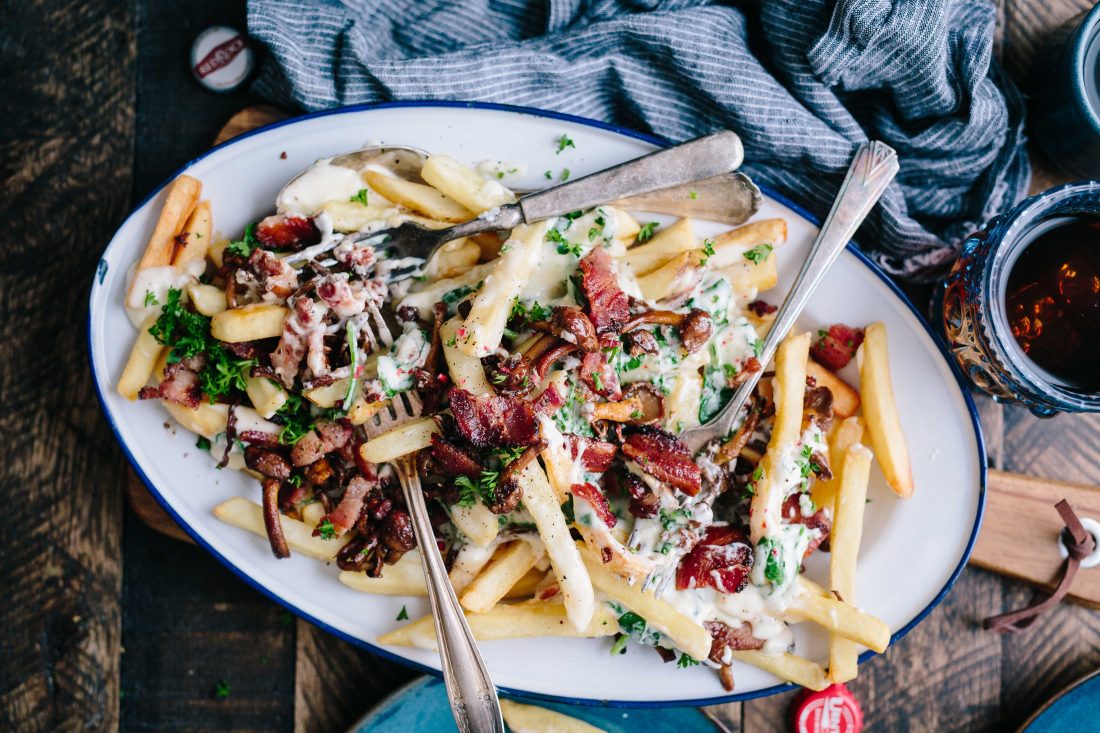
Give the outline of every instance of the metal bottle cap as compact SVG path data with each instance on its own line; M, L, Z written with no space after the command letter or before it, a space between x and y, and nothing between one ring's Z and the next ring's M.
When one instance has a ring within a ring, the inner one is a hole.
M190 60L192 71L196 79L208 89L218 92L228 92L240 87L248 78L254 66L254 55L247 37L235 29L225 26L213 26L199 34L192 45Z
M806 690L797 697L792 705L792 730L796 733L860 733L863 721L860 706L850 691L842 684L834 684L821 691Z

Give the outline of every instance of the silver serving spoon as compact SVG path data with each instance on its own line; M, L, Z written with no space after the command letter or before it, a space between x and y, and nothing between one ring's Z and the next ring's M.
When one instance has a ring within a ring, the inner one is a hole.
M765 338L758 359L765 366L771 362L780 343L790 330L830 268L899 170L896 151L879 140L862 144L856 153L831 209L792 287L778 311L772 325ZM726 439L732 431L763 374L763 368L752 374L738 389L723 409L707 423L684 431L680 437L692 454L697 454L713 442ZM644 588L656 584L659 591L673 574L666 571L678 564L682 550L668 554L646 580ZM691 509L702 504L710 505L717 497L716 488L712 487L691 498L683 507Z
M441 229L431 229L414 222L406 222L392 229L351 236L357 240L387 235L385 246L393 248L405 257L429 258L439 246L449 241L487 231L509 230L522 223L536 222L607 203L616 203L637 210L701 216L737 224L750 217L760 205L760 192L745 175L732 173L743 161L743 148L739 137L733 132L723 131L654 152L636 159L551 188L525 194L515 203L502 206L464 223ZM410 180L420 180L419 170L427 156L425 151L406 146L376 146L334 157L328 164L359 170L368 165L384 166ZM307 171L288 182L288 187Z

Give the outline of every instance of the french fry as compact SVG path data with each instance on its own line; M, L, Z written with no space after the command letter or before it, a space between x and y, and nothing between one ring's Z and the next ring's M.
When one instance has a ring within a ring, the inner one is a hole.
M504 600L515 600L531 598L547 574L547 570L541 570L536 566L530 570L513 585L504 596Z
M422 178L452 200L476 214L480 214L492 208L515 202L515 195L499 183L485 178L476 171L446 155L433 155L426 160L421 171Z
M221 268L224 263L224 253L226 248L230 243L229 239L221 238L210 245L207 252L207 256L216 268Z
M822 666L808 659L789 653L770 655L760 651L745 650L731 652L733 658L766 671L781 679L789 681L806 688L817 691L825 689L830 683Z
M452 381L455 386L480 396L487 396L495 394L485 375L484 368L480 360L465 353L457 347L458 338L457 333L462 326L462 321L458 316L443 323L440 329L440 338L443 345L444 358L447 364Z
M872 456L871 451L856 442L848 448L843 457L842 482L836 497L833 522L830 532L830 587L845 603L855 604L855 575L863 522L869 472ZM833 682L844 682L854 678L857 674L858 652L854 642L836 633L830 637L830 653L829 676Z
M699 406L703 388L703 380L697 370L680 371L676 377L672 387L664 402L666 413L665 424L675 426L675 432L679 432L699 425Z
M137 266L138 271L153 267L164 267L172 264L175 248L175 237L184 230L185 225L201 195L202 184L196 179L187 175L180 175L168 186L166 199L145 250Z
M426 595L426 587L419 552L415 549L403 555L397 563L385 565L380 577L370 577L361 572L343 571L339 574L340 582L352 589L362 592L383 595L422 596Z
M891 381L886 330L881 322L872 324L865 329L864 341L857 352L857 361L860 373L860 386L864 417L874 454L891 489L902 498L912 496L914 487L908 451L898 412Z
M398 209L389 201L379 195L369 195L369 200L367 206L357 201L343 201L335 200L324 203L320 210L327 214L333 226L333 231L345 233L360 231L368 224L381 219L386 219L389 215L398 213Z
M489 262L474 266L462 274L432 283L426 288L409 293L398 305L416 307L423 320L431 320L433 313L432 309L435 303L443 299L443 295L463 287L474 288L492 272L496 266L496 262Z
M461 238L445 244L434 253L425 267L424 274L430 281L454 277L460 275L476 265L481 253L481 247L475 242L465 238Z
M271 418L286 402L288 398L286 390L280 385L268 378L250 375L246 380L246 392L255 410L264 418Z
M200 314L211 317L227 309L225 291L215 286L195 282L187 283L185 288L189 301Z
M480 546L470 543L463 543L459 549L454 559L448 575L450 581L457 594L461 593L493 558L497 548Z
M454 223L463 222L473 218L475 214L465 207L447 196L432 186L411 182L395 176L386 175L378 171L368 170L363 175L370 187L391 201L432 219Z
M305 505L300 511L302 521L309 526L315 528L323 519L327 513L324 505L319 502L313 502Z
M614 233L614 239L625 248L634 243L636 237L640 230L640 225L633 215L626 211L614 206L605 205L602 208L613 221Z
M663 229L658 229L655 235L648 242L631 247L621 259L633 272L638 277L645 275L657 269L670 260L683 253L697 248L692 220L684 218Z
M516 604L499 604L485 613L466 613L466 619L476 639L480 641L535 637L574 637L593 638L612 635L618 632L618 624L602 604L595 610L589 623L579 631L569 622L565 606L556 603L529 602ZM386 645L409 646L432 649L436 648L434 625L430 615L379 637L378 642Z
M226 431L229 405L222 403L212 405L204 401L193 408L186 407L172 402L162 401L162 405L179 424L191 432L212 439L217 435Z
M711 239L715 251L708 263L712 269L723 269L747 260L744 254L761 245L770 245L773 249L786 241L787 225L783 219L773 218L750 223L718 235Z
M520 579L524 577L537 563L544 554L541 548L536 548L529 542L521 539L509 542L499 548L490 561L466 587L459 598L461 605L467 610L478 613L487 611L495 606Z
M757 481L756 492L751 500L750 527L754 544L767 534L767 522L778 524L781 520L781 504L784 497L774 489L777 470L774 464L783 449L797 442L801 429L806 376L806 369L811 335L807 332L793 333L781 343L775 359L775 376L773 382L775 410L775 418L767 450L761 465L764 476L762 481Z
M541 222L533 225L521 225L513 229L512 235L506 244L508 248L498 259L492 272L485 277L483 288L472 298L470 311L457 333L457 345L460 351L472 357L481 358L493 352L499 346L515 299L519 296L541 259L548 223Z
M212 335L219 340L231 343L236 343L277 337L281 335L285 321L289 311L286 307L277 304L257 303L223 311L212 317L210 326Z
M474 544L483 547L488 545L496 538L499 531L499 523L496 515L491 512L484 504L477 502L468 508L456 505L451 508L451 521L459 531Z
M837 424L830 433L828 441L830 465L833 475L830 480L814 482L812 490L813 502L818 506L832 508L843 477L845 458L848 449L861 441L864 429L861 419L855 416L846 418Z
M329 384L309 388L302 391L302 395L313 404L323 408L330 408L345 399L350 381L350 377L345 377Z
M774 288L778 281L778 274L776 253L772 251L758 263L744 258L718 270L730 283L735 293L745 296Z
M856 414L860 407L860 397L858 391L845 382L837 375L819 364L811 358L807 365L807 376L814 378L818 386L823 386L829 389L833 397L833 411L836 416L843 418L847 418Z
M396 427L369 440L360 447L360 455L367 462L377 464L388 462L431 446L431 434L439 432L435 421L427 417L417 419Z
M800 587L783 613L784 617L794 620L807 620L815 622L828 631L859 643L881 654L889 646L890 634L889 627L882 621L848 603L827 597L823 597L806 586L800 577L799 582Z
M580 554L570 535L569 529L560 505L542 467L534 460L519 475L523 504L533 518L563 595L569 621L577 631L588 627L594 613L595 601L593 589Z
M514 733L607 733L602 729L591 725L579 719L538 706L522 704L501 697L500 702L501 711L509 729Z
M157 315L150 315L141 324L126 364L120 377L116 389L120 395L130 400L136 400L141 389L146 386L161 356L165 349L150 332L157 319Z
M350 535L328 540L312 535L313 528L305 523L285 516L280 516L283 532L291 551L327 562L332 561L341 548L350 540ZM213 511L215 517L221 521L265 538L267 537L263 516L263 511L260 505L240 497L233 498L215 507Z
M382 400L370 402L366 401L362 396L357 396L348 412L347 419L354 425L361 425L365 423L387 404Z
M683 614L672 605L648 592L642 592L640 584L632 585L603 566L598 558L588 551L583 549L582 557L595 587L627 608L646 619L647 623L670 638L681 651L699 660L708 658L712 642L711 634L701 625Z
M183 238L182 245L175 248L174 256L172 263L177 269L184 270L191 262L204 259L212 241L212 220L211 207L209 201L202 201L197 204L180 233Z
M639 278L637 282L642 295L649 300L660 301L686 292L695 286L702 277L704 270L703 262L707 259L702 249L683 252L652 272Z

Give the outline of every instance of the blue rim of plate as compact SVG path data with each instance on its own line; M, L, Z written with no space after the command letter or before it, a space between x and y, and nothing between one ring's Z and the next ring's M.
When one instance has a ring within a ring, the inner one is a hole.
M568 122L611 132L661 147L672 144L666 139L604 122L562 113L506 104L428 100L356 105L291 117L245 133L224 142L185 163L144 198L118 228L124 227L148 201L158 195L168 184L195 164L217 151L258 134L309 119L391 108L465 108L516 113ZM381 647L351 636L306 613L254 579L218 552L181 518L144 472L121 437L105 401L95 373L91 308L99 283L99 274L94 277L89 299L87 345L93 382L101 408L127 460L158 503L195 542L250 586L291 612L334 636L384 658L427 674L440 677L441 671L394 654ZM967 384L957 365L946 354L946 344L908 298L886 274L850 241L846 249L882 281L910 311L937 345L959 388L970 416L975 436L979 468L979 495L975 522L963 554L944 587L915 618L891 636L891 647L931 613L952 588L968 561L984 517L987 481L986 449L979 417ZM498 686L504 694L528 699L576 705L591 705L630 708L693 707L744 701L798 689L796 684L788 682L750 692L714 697L668 701L618 701L551 695ZM817 227L821 227L821 220L801 206L763 185L758 185L762 193L787 207ZM868 649L858 658L861 664L876 654ZM106 260L100 259L100 270Z

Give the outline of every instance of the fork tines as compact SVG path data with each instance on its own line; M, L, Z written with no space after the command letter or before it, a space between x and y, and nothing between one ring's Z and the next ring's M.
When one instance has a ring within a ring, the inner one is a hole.
M412 391L396 395L363 425L368 438L373 438L381 434L420 417L423 410L423 404L416 393Z

